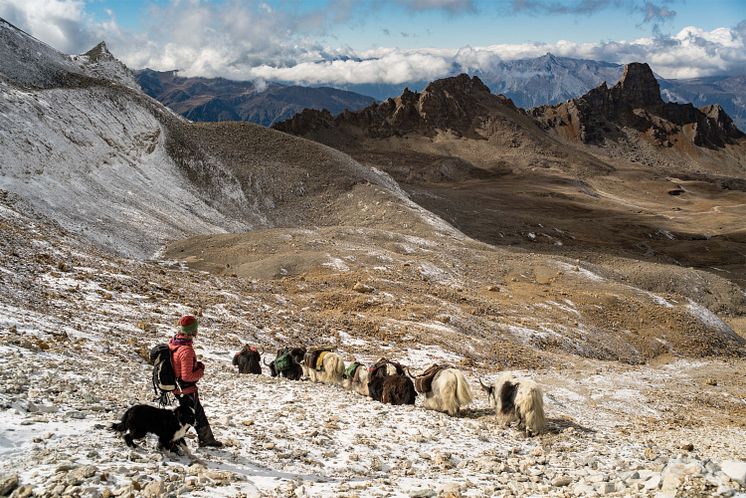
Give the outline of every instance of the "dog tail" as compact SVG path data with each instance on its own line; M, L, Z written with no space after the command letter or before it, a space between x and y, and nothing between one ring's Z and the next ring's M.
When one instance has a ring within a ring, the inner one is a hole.
M126 431L125 424L122 422L116 422L118 423L114 423L111 425L111 429L118 432L124 432Z

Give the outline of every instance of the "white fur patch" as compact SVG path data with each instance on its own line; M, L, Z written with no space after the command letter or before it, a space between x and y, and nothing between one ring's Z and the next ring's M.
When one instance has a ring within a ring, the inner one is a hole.
M185 437L186 434L191 427L191 425L186 424L188 425L182 425L180 429L176 432L175 432L173 437L171 441L174 442Z

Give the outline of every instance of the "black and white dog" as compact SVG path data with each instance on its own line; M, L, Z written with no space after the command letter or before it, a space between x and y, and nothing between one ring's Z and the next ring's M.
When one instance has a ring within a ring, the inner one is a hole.
M184 437L189 429L195 424L195 412L193 406L186 402L173 409L164 409L142 404L135 405L126 410L122 417L121 422L112 424L111 429L124 434L123 438L129 447L137 447L133 440L143 438L149 433L157 435L159 440L158 448L179 452L179 450L188 453Z

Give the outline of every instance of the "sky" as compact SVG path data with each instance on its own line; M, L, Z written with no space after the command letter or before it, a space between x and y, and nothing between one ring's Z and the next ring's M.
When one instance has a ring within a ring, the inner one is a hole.
M746 74L746 0L491 0L242 0L0 0L0 16L64 53L82 53L103 40L114 54L133 69L179 70L182 76L224 77L242 80L276 80L306 84L340 85L424 81L453 74L455 68L488 72L503 61L541 56L548 52L556 55L616 62L648 62L656 73L667 78L686 78L728 74Z

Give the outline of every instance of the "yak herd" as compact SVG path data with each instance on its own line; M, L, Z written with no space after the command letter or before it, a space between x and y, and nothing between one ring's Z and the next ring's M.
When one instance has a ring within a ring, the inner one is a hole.
M292 380L308 379L313 382L337 385L384 403L397 405L404 404L414 405L418 393L424 396L423 406L428 409L444 412L452 416L458 415L461 409L472 401L472 394L463 373L455 368L443 365L433 365L420 375L412 375L409 369L394 361L382 358L369 367L355 361L346 366L342 357L330 348L319 348L308 351L303 347L287 348L277 350L274 361L263 364L268 367L273 378L279 376ZM492 384L479 383L487 394L490 406L506 427L516 420L529 436L541 433L544 428L543 395L539 386L532 379L518 378L509 373L503 373ZM255 346L245 345L242 350L234 355L233 363L241 374L262 374L261 353Z

